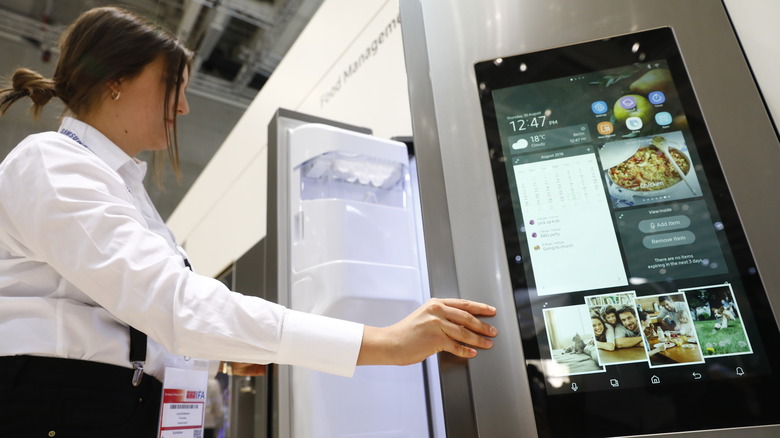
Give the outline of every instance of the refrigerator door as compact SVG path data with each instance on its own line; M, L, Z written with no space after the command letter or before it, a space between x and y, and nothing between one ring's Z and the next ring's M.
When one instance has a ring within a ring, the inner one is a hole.
M269 203L269 229L267 238L279 257L269 274L277 276L278 302L293 309L378 326L388 326L398 321L420 306L425 298L419 242L421 238L412 197L409 157L404 143L376 138L368 134L321 123L292 123L274 133L278 136L269 157L269 186L273 188ZM422 364L409 366L383 366L359 367L351 379L295 367L280 366L277 391L278 411L278 436L309 437L414 437L430 435L425 372Z
M292 309L379 326L389 325L403 318L421 304L420 273L415 243L416 239L408 178L408 158L405 145L313 123L296 128L289 135L290 172L289 176L291 271L290 305ZM351 379L298 368L292 369L292 389L293 436L420 436L428 433L423 374L420 364L406 367L360 367Z

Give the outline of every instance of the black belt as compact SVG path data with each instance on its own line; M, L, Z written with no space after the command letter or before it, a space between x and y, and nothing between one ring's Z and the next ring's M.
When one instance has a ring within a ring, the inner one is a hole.
M112 389L159 392L163 389L160 381L151 376L136 385L131 384L134 370L120 366L84 360L22 355L24 356L0 356L0 370L3 377L0 381L0 386L12 386L18 383L33 381L37 384Z

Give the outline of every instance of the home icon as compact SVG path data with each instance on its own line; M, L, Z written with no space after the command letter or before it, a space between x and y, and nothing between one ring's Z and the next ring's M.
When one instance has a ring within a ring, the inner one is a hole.
M651 378L651 383L654 384L659 384L660 382L660 378L657 376L653 375Z

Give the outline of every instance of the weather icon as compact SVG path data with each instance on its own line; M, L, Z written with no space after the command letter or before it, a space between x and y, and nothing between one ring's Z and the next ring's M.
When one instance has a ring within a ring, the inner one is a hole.
M527 139L521 138L512 144L512 149L517 150L523 149L527 148L529 144Z

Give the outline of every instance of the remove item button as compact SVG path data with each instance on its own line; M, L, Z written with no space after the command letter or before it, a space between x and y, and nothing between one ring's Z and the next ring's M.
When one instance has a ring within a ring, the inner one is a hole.
M692 244L696 239L694 234L689 231L679 231L681 232L669 233L665 233L643 237L643 244L646 248L651 249L676 246Z

